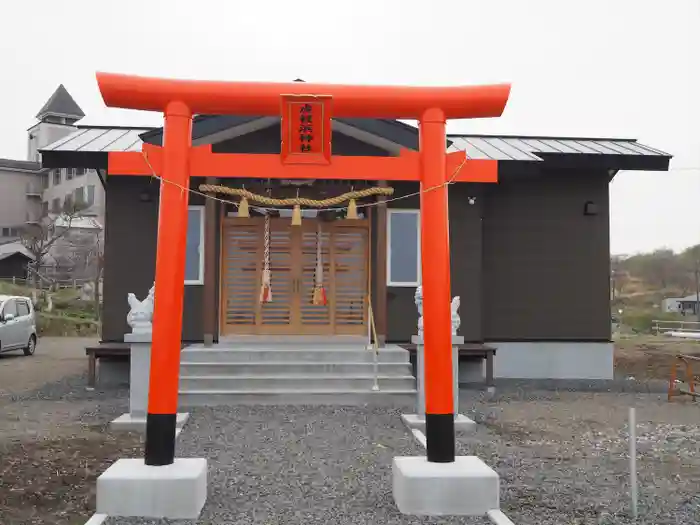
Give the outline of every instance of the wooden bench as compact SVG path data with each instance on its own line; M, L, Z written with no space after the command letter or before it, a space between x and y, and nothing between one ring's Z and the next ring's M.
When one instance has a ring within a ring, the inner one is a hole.
M496 353L496 348L477 343L464 343L459 346L459 355L460 361L464 360L481 359L486 361L485 385L488 387L494 386L494 357ZM415 368L415 358L417 345L413 344L401 344L400 346L410 352L412 357L412 361Z
M130 343L113 342L111 343L100 343L96 346L92 346L86 347L86 354L88 357L88 386L91 388L95 388L96 382L96 367L97 359L103 358L120 357L124 357L128 358L130 355Z

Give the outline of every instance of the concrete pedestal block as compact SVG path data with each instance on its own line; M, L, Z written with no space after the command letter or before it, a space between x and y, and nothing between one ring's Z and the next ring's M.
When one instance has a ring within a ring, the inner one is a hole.
M117 418L110 423L110 427L115 430L138 431L145 431L149 392L152 333L148 332L126 333L123 339L130 344L130 389L129 412ZM188 413L177 413L177 428L181 429L189 417Z
M110 422L110 428L114 430L129 431L145 432L146 426L146 415L140 416L134 416L130 413L126 413ZM186 412L176 414L176 429L182 429L189 418L189 413Z
M120 459L107 469L97 480L97 513L117 517L134 517L180 519L197 519L206 501L207 495L207 460L202 458L176 458L173 464L165 466L146 466L143 459Z
M489 511L499 509L499 475L476 456L457 456L453 463L429 463L425 457L395 457L393 461L393 494L396 505L401 513L410 515L433 516L485 516Z
M409 428L416 428L424 431L425 427L425 415L426 411L425 390L425 371L424 342L422 337L414 335L411 341L416 345L417 361L417 385L416 414L410 415L403 415L402 418ZM455 413L455 428L464 431L473 431L475 423L471 419L459 413L459 345L464 344L464 337L452 335L452 350L453 354L452 361L453 405L453 409Z
M129 403L131 417L136 418L145 417L147 413L150 376L152 333L133 333L124 335L124 341L130 343L130 399Z
M416 429L425 432L425 415L409 414L402 414L401 418L405 425L410 429ZM464 433L469 432L474 432L476 429L476 423L468 417L461 414L455 414L455 431Z
M422 337L414 335L410 341L416 345L417 371L417 388L418 392L416 410L416 414L425 414L425 370L424 347L424 342ZM459 345L464 344L464 337L452 335L452 356L453 372L452 376L453 390L453 409L456 414L459 410Z

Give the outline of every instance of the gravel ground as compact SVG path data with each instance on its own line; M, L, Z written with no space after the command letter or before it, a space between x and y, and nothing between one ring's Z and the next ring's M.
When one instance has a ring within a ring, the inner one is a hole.
M495 397L472 390L462 391L462 411L480 422L476 434L458 438L458 453L477 455L500 473L502 508L516 525L630 524L626 427L628 406L637 406L641 521L648 525L700 524L700 416L700 405L682 399L666 402L663 384L622 379L609 382L500 382ZM210 464L209 500L202 515L199 524L392 524L445 523L484 524L487 520L472 518L410 518L397 513L391 493L390 465L394 455L417 455L423 452L400 423L401 407L374 406L349 408L315 407L228 407L195 410L178 443L178 455L208 457ZM106 423L126 410L128 391L86 392L84 340L63 340L42 345L35 358L0 356L0 525L27 525L31 524L82 525L94 511L95 478L118 457L139 457L143 451L140 435L109 433ZM168 522L109 517L107 525L155 524Z
M96 478L118 457L139 457L142 453L142 437L137 434L110 432L107 426L109 421L125 411L128 401L121 392L85 392L85 375L74 375L49 383L38 389L0 396L0 525L50 524L55 525L81 525L94 513Z
M81 525L94 513L95 504L94 497L96 478L117 458L123 456L141 456L142 436L126 433L114 434L107 429L107 422L125 411L128 404L125 391L89 392L85 390L87 361L83 348L93 340L77 338L41 338L35 355L30 357L14 354L3 354L0 358L0 525L28 525L32 524Z
M641 523L660 525L700 523L700 457L696 440L700 407L687 403L668 404L662 396L646 394L527 392L512 390L486 400L472 392L463 392L462 410L481 422L475 434L458 438L458 454L476 454L499 472L502 482L502 508L516 525L609 524L630 524L626 421L628 406L637 405ZM400 424L400 408L375 406L360 408L302 407L225 407L196 410L178 442L180 456L206 457L210 460L209 498L200 520L172 523L225 524L414 524L487 523L481 518L416 518L399 515L392 498L390 467L394 455L418 455L423 451ZM106 525L159 524L168 521L110 518Z
M87 369L87 358L85 354L85 347L96 342L96 339L68 337L40 337L35 354L29 357L24 356L21 351L4 353L0 354L0 403L5 395L24 392L43 387L47 383L61 380L65 377L84 373Z

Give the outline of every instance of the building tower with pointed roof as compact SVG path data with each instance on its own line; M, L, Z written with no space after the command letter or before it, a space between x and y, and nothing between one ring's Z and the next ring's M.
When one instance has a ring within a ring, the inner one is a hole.
M63 84L60 84L36 115L37 123L28 129L28 161L40 161L38 150L76 130L75 124L86 115L67 90Z

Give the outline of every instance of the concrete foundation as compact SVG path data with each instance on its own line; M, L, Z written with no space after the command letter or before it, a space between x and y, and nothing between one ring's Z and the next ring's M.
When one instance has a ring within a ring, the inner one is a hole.
M489 341L488 345L496 348L497 352L494 361L494 377L499 378L530 379L614 379L614 353L613 342L503 342Z
M410 429L416 429L425 432L425 415L409 414L402 414L401 418L405 425ZM464 433L476 431L476 423L468 417L461 414L455 414L455 431Z
M171 465L158 467L146 466L143 459L120 459L107 469L97 480L97 513L117 517L133 517L179 519L197 519L206 501L207 495L207 460L202 458L179 458Z
M475 456L458 456L453 463L429 463L425 457L395 457L393 461L393 496L398 509L402 514L425 516L484 516L491 510L499 509L499 478L496 472Z
M110 422L110 428L114 430L129 431L145 432L146 424L146 416L134 416L130 413L126 413ZM176 417L176 429L182 429L189 418L189 412L184 412L182 413L178 413Z

